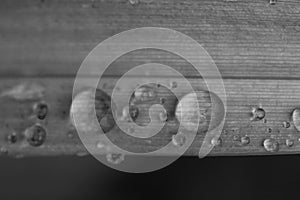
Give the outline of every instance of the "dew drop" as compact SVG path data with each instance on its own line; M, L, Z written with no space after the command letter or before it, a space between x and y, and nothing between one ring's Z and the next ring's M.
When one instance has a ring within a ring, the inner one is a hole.
M176 81L171 81L170 84L170 88L173 89L177 88L177 86L178 86Z
M279 143L273 139L265 139L263 143L263 145L266 151L271 152L275 152L279 151Z
M116 164L115 165L119 164L123 162L125 157L124 154L118 153L108 153L106 156L107 161L112 164Z
M289 128L290 127L290 123L286 121L284 122L283 123L283 127L285 128Z
M24 133L25 136L29 144L36 147L42 145L46 139L46 131L41 125L37 124L36 124L31 127L27 128Z
M131 5L135 5L139 3L139 0L128 0Z
M176 146L182 147L185 143L186 142L186 138L184 134L182 133L177 133L177 134L172 136L172 143Z
M293 111L292 115L292 119L295 127L299 132L300 130L300 109L298 108L297 108Z
M250 138L247 136L243 136L242 138L241 136L241 141L242 145L248 145L250 142Z
M294 141L290 139L286 139L286 146L288 147L292 147L294 145Z
M6 139L8 142L8 143L12 144L17 142L17 136L16 132L11 132L13 133L8 134L6 138Z
M258 121L264 119L265 115L265 113L264 109L257 107L253 107L252 110L252 116L251 120L254 121Z
M46 118L48 111L48 105L44 102L41 102L34 104L33 108L34 110L34 112L37 118L41 120L44 120Z
M223 143L222 142L221 138L218 138L214 137L213 139L212 137L211 144L214 146L219 146Z

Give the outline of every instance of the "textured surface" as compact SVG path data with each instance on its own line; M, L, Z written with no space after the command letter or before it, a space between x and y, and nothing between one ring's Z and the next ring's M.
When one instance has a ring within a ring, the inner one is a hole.
M228 111L224 130L221 137L223 142L214 148L211 155L244 155L297 153L300 151L299 132L294 128L291 116L293 110L300 105L300 92L300 4L295 1L280 1L272 6L267 0L208 1L186 0L182 1L163 0L159 1L142 0L134 6L125 0L115 1L101 1L73 0L65 1L6 0L0 2L0 74L2 78L0 86L1 99L0 130L1 152L5 154L8 152L17 156L30 155L84 154L84 149L69 121L69 111L71 102L73 79L83 59L98 43L109 37L122 31L137 27L154 26L170 28L183 32L198 41L211 55L223 76L228 97ZM205 86L193 69L187 62L177 56L157 50L151 51L136 51L122 57L112 64L106 73L108 85L112 85L116 78L132 67L144 63L156 61L174 67L187 77L195 85ZM24 130L37 122L47 129L47 136L43 145L38 147L29 146L24 137ZM122 140L122 146L136 150L149 151L172 139L167 133L151 143L141 143L130 140ZM50 108L47 117L43 120L35 119L34 103L46 101ZM277 152L267 152L263 146L264 139L272 138L280 145ZM262 107L266 113L265 120L251 121L253 107ZM197 155L202 137L200 134L187 154ZM245 145L239 141L244 136L250 137L250 143ZM12 143L11 133L17 134L17 141ZM287 139L292 140L295 145L287 147ZM105 90L109 93L111 89L108 86ZM114 140L118 141L117 132Z

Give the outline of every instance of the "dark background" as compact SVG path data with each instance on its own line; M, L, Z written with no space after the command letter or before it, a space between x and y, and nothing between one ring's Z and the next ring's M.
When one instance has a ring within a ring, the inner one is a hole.
M62 199L66 200L70 199L74 200L78 199L82 200L89 199L107 199L111 200L118 199L210 199L288 199L294 195L300 196L300 185L299 181L300 173L300 156L294 155L292 156L271 156L249 157L209 157L202 159L187 157L181 158L171 165L165 168L155 172L143 174L128 174L116 171L105 166L91 156L83 157L76 157L70 156L46 158L25 158L21 159L7 158L0 158L0 164L1 173L0 178L0 199Z

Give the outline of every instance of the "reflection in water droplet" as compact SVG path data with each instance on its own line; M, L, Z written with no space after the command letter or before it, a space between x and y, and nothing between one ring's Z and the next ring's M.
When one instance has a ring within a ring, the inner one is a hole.
M294 110L292 114L292 119L296 129L299 131L300 131L300 109L298 108Z
M283 127L285 128L289 128L290 127L290 123L286 121L287 122L283 122Z
M30 127L25 130L24 134L29 144L36 147L42 145L46 139L46 130L41 126L42 125L36 124Z
M252 116L251 120L253 121L257 121L261 120L265 117L265 113L264 109L257 107L253 107L252 110Z
M292 147L294 145L294 141L291 139L286 139L286 146L288 147Z
M242 145L248 145L250 142L250 138L247 136L245 136L241 138L241 141Z
M211 144L214 146L218 146L222 144L222 139L220 138L215 138L217 137L213 138L211 141Z
M273 139L265 139L263 143L263 145L266 151L271 152L275 152L279 151L279 143Z
M186 138L184 134L180 132L178 133L177 134L172 136L172 142L175 146L179 146L180 147L184 145L186 141Z
M124 154L118 153L108 153L106 156L107 161L112 164L119 164L123 162L125 158Z

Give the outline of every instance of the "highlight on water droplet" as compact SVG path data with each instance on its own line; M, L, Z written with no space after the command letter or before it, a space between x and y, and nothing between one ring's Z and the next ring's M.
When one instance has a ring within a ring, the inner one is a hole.
M106 153L106 158L109 163L114 164L121 164L124 160L125 159L125 155L120 153L108 153L107 155Z
M275 139L269 138L271 139L266 139L264 140L263 145L266 151L271 152L275 152L279 151L279 144Z
M254 121L258 121L264 119L266 112L265 114L265 110L259 107L253 107L251 113L252 111L252 115L251 120Z
M283 123L283 127L285 128L289 128L290 127L290 123L286 121L284 122Z

